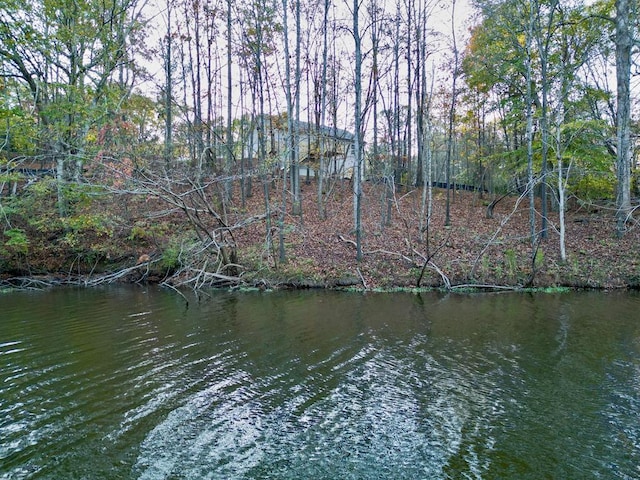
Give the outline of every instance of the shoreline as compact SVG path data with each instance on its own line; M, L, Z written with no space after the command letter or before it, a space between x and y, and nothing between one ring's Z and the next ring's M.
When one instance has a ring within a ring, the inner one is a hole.
M15 291L33 291L73 287L84 289L100 288L107 286L154 286L179 292L218 291L300 291L309 290L342 291L368 293L395 293L404 292L409 293L432 292L455 293L493 293L506 292L529 293L556 293L586 291L616 292L625 291L640 291L640 285L631 283L612 286L605 286L594 284L538 284L533 286L481 283L459 283L448 285L430 285L424 286L406 285L365 286L360 279L346 278L322 282L312 278L288 280L277 277L270 278L264 277L257 280L226 285L204 286L198 289L190 288L184 285L175 285L156 279L141 278L137 279L122 277L119 270L101 275L78 274L78 275L42 274L27 276L0 274L0 293ZM115 276L119 278L115 280L109 280Z
M37 222L15 221L15 228L23 233L24 242L10 248L7 241L0 262L0 288L15 287L36 288L62 285L88 287L111 283L150 283L187 291L210 288L307 289L358 289L364 291L389 291L425 289L449 291L471 289L478 291L546 289L598 290L640 290L640 228L632 220L624 237L616 238L614 211L594 205L566 211L566 260L561 260L556 213L550 213L548 237L531 246L528 208L520 204L517 197L505 197L497 204L475 192L457 192L451 207L452 224L444 227L445 193L435 189L430 224L424 229L420 189L413 189L394 199L393 215L381 221L382 188L367 184L364 193L368 200L362 213L363 259L357 263L353 226L353 198L348 183L338 184L320 214L315 205L317 191L314 184L303 186L304 216L279 212L277 203L268 218L261 194L248 198L244 205L230 204L223 228L217 216L198 219L200 232L222 232L227 236L201 239L189 216L178 210L167 210L164 200L148 196L96 197L76 218L61 222L54 217L55 210L43 210ZM493 206L489 217L487 205Z

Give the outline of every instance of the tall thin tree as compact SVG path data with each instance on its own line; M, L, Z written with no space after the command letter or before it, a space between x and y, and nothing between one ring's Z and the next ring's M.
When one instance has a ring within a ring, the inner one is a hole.
M454 148L454 126L456 111L456 102L458 94L458 87L457 83L460 72L459 63L459 54L457 46L456 19L456 0L452 0L451 9L452 46L453 52L452 77L451 94L448 117L447 136L446 167L445 165L446 200L445 226L451 225L450 205L451 203L452 159Z
M172 60L172 44L173 40L172 23L172 0L167 0L167 30L165 39L164 72L165 76L164 97L165 119L164 153L165 159L165 165L167 169L169 168L173 152L173 112L172 108L173 104L172 98L173 94L173 78L172 73L173 69Z
M616 233L618 237L622 237L626 230L626 223L631 212L630 185L631 155L630 127L631 119L630 84L632 40L631 29L629 23L631 19L631 0L615 0L615 7L616 12L615 23L616 68L617 88L617 144L616 157L617 187L616 204L617 212L616 216L617 222Z
M355 229L356 237L356 259L359 263L363 259L362 239L363 235L362 220L362 170L363 166L362 149L362 100L361 96L362 84L361 74L362 70L362 42L359 25L359 0L353 0L353 26L354 48L354 58L355 62L354 69L354 92L355 96L354 103L354 121L355 137L354 146L356 162L356 166L353 178L354 208Z
M233 122L232 114L233 98L233 80L232 29L232 20L233 12L232 10L233 0L227 0L226 36L227 48L226 54L227 56L227 103L226 146L226 172L229 177L234 161L234 151L233 132L232 128ZM225 196L228 200L231 195L232 184L228 180L225 187ZM241 195L244 202L245 194L244 190ZM244 162L244 158L240 158L241 163ZM243 169L243 164L240 168Z

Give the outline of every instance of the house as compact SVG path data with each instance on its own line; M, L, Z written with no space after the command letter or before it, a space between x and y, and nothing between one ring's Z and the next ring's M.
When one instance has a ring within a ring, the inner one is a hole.
M355 170L356 165L355 144L355 134L335 127L320 126L305 122L298 122L294 127L299 148L299 163L300 177L315 177L316 173L320 167L320 160L323 159L324 174L347 178L351 178ZM265 137L267 156L277 162L280 168L285 168L289 163L288 155L291 150L288 132L287 118L286 114L271 116L264 116ZM258 124L253 129L252 138L247 149L251 151L253 157L257 156L259 148ZM249 152L244 153L245 158Z

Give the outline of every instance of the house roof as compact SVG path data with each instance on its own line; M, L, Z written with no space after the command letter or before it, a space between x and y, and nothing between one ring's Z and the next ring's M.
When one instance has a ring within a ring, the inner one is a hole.
M317 127L322 135L328 137L351 142L355 141L355 135L349 131L335 127L323 126ZM316 127L312 125L307 122L299 122L300 129L309 130Z
M349 142L355 142L355 135L349 131L332 126L320 126L318 127L314 124L307 122L297 121L298 133L304 132L305 133L315 133L317 128L321 135L334 139ZM286 125L286 116L274 116L269 119L276 119L276 129L282 124Z

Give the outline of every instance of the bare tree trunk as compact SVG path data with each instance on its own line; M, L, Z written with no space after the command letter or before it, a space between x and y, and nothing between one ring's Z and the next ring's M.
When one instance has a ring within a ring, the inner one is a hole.
M527 157L528 187L529 196L530 234L532 247L536 244L537 236L536 232L534 175L533 166L533 114L532 105L533 101L532 82L532 43L533 23L534 17L533 12L531 9L528 30L526 36L526 74L525 78L526 84L526 127Z
M190 83L189 90L191 94L193 109L193 119L189 138L192 143L192 165L196 170L196 176L199 178L201 174L202 164L203 140L201 74L201 62L200 15L200 6L198 2L185 5L185 11L186 19L185 26L188 40L186 43L188 50L188 58L189 62L188 69L190 76ZM193 47L190 41L194 42ZM193 10L188 10L190 6ZM193 26L190 25L192 20Z
M257 126L253 115L247 116L245 115L241 123L241 137L239 138L245 139L245 132L248 132L249 143L248 148L245 149L245 143L241 147L241 152L247 151L246 168L249 172L249 174L245 176L245 162L244 153L241 153L241 162L242 174L241 178L242 184L243 206L246 198L252 197L253 193L253 157L254 147L253 142L254 138L253 133ZM244 107L245 91L243 77L243 70L240 70L240 86L241 112L245 111ZM247 126L246 121L247 117L249 121Z
M566 224L565 220L566 200L566 188L569 177L570 164L565 175L564 168L563 155L564 151L562 141L562 126L565 120L565 102L568 96L569 83L566 72L563 68L560 71L560 94L558 102L558 112L556 116L556 134L555 145L557 169L558 193L559 225L559 238L560 258L561 262L566 262L567 258L566 249ZM565 41L563 48L567 49L568 47Z
M324 0L323 23L323 41L322 64L321 87L321 100L320 127L324 127L326 119L327 87L326 89L327 77L328 40L327 38L329 9L330 5L330 0ZM319 167L316 178L317 182L318 208L320 218L326 218L326 213L324 201L324 180L326 140L323 132L319 136Z
M431 100L433 96L434 80L435 75L432 75L430 91L427 94L426 85L426 65L423 63L421 72L423 88L420 101L421 106L420 110L421 138L422 149L419 150L419 154L424 157L421 161L423 164L422 173L423 177L422 180L423 186L421 202L420 231L419 233L421 241L426 238L427 242L427 256L429 256L429 230L431 223L433 199L432 188L433 190L432 159L432 130L430 116L431 104Z
M413 184L412 173L412 134L413 130L412 119L412 96L413 92L412 75L412 52L414 39L412 29L412 17L414 6L414 0L408 0L407 5L407 36L406 40L407 80L407 107L406 130L406 145L405 143L406 167L407 174L406 177L407 187Z
M258 109L256 124L258 146L258 160L264 200L265 212L266 242L266 250L268 255L272 255L273 242L270 195L269 192L269 167L267 164L267 140L266 135L264 77L263 46L263 32L262 19L257 17L255 26L256 36L255 42L252 46L252 53L254 64L250 66L254 74L249 78L252 85L254 113Z
M194 125L196 144L196 153L198 161L198 178L202 173L202 160L204 148L203 132L204 133L202 100L203 102L202 85L202 62L203 60L201 39L200 8L199 2L194 2L194 22L195 44L196 49L194 93L195 125Z
M425 31L426 21L426 7L421 0L416 25L416 52L417 56L416 65L416 115L417 145L416 168L415 186L420 187L424 186L423 167L423 156L422 151L424 147L424 119L423 112L425 107L423 94L425 87L423 81L425 80L424 69L424 65L426 61L426 35Z
M181 74L180 83L181 81L182 99L182 104L186 106L189 104L188 97L189 86L187 78L189 74L188 58L188 54L187 50L191 50L187 42L179 42L178 45L180 49L179 56ZM193 162L195 155L195 150L192 135L189 135L193 128L193 121L190 110L186 109L184 114L187 130L187 134L186 139L190 162ZM178 23L178 31L179 35L185 35L185 33L181 31L180 23Z
M541 212L541 227L540 234L541 238L547 238L548 211L547 184L549 132L549 89L552 81L549 77L549 54L553 32L558 0L554 0L544 8L548 11L544 29L541 23L543 20L539 1L535 1L536 31L536 36L540 61L540 82L542 94L542 100L540 120L540 126L542 145L542 165L541 172L542 182L540 186Z
M561 262L566 262L567 258L566 249L566 224L565 220L566 200L566 182L568 181L570 165L567 169L566 176L563 171L564 169L561 142L561 125L564 119L560 118L558 120L556 134L556 158L558 173L558 197L559 219L559 236L560 258ZM564 117L564 112L561 112L560 117Z
M57 202L58 212L60 217L66 217L68 213L67 202L64 193L64 185L66 184L65 171L65 166L66 156L62 148L59 148L61 142L56 142L55 154L56 162L56 175L57 197Z
M164 147L165 165L167 169L169 168L173 152L173 144L172 135L173 123L172 100L173 90L172 67L172 36L171 23L172 5L171 0L167 0L167 25L165 63L165 82L164 97L165 105L165 130Z
M295 140L294 129L299 129L299 122L294 123L294 112L292 94L291 69L289 41L289 36L288 15L289 7L288 0L282 0L283 25L285 67L285 93L287 113L287 137L285 152L288 159L289 175L292 187L295 191L295 179L300 177L296 167L295 154L296 149ZM287 165L285 164L283 170L281 192L282 193L279 220L279 254L280 262L283 263L286 259L286 255L284 243L284 221L286 213L287 185ZM295 201L295 192L294 194L294 203Z
M632 40L629 25L631 12L630 7L630 0L615 0L616 14L615 24L616 36L616 67L617 89L617 156L616 160L617 180L616 214L617 222L616 233L618 237L622 237L626 231L626 223L631 212L630 187L631 153L630 128L630 81Z
M359 0L353 0L353 29L355 53L355 83L354 87L355 93L354 115L355 139L354 145L356 162L356 170L353 177L354 207L356 242L356 258L357 262L361 261L363 256L362 243L362 223L361 219L362 199L362 185L361 181L362 171L362 138L361 125L362 121L361 114L361 92L362 84L361 75L362 63L361 40L359 28Z
M234 161L232 119L232 101L233 93L232 70L232 0L227 0L227 29L226 33L227 47L227 108L226 143L226 165L225 172L230 178L230 174ZM225 196L228 201L231 197L232 184L230 179L225 182ZM243 190L241 193L243 204L245 197L245 193ZM245 159L241 158L241 165ZM240 169L243 169L242 164Z
M371 0L370 4L371 26L372 58L372 80L373 132L373 141L372 156L374 164L379 169L380 155L378 138L379 136L379 110L378 106L379 96L380 71L379 58L379 33L380 27L379 8L376 0ZM386 178L386 171L382 170L381 173L384 180L384 193L381 199L381 220L380 225L383 229L387 224L391 214L387 205L390 207L390 198L388 182L388 178ZM386 160L382 162L385 164L382 168L386 168Z
M299 167L300 155L300 112L301 58L301 33L300 4L301 0L294 0L296 17L295 21L296 25L295 69L294 94L294 114L295 128L293 132L293 150L291 171L292 175L292 187L293 195L292 214L302 216L301 192L300 187L300 171Z
M453 52L452 93L448 119L447 145L446 160L446 203L445 226L451 225L450 208L451 198L452 161L454 141L454 126L456 102L458 93L457 88L457 81L459 74L459 56L457 48L457 38L455 28L455 22L456 0L452 0L451 10Z

